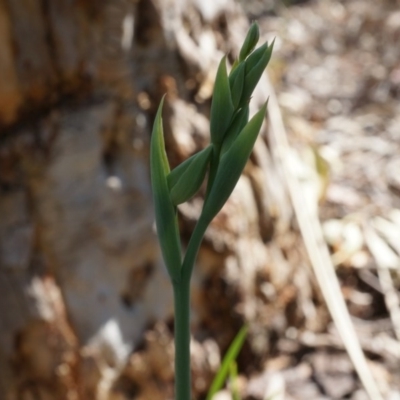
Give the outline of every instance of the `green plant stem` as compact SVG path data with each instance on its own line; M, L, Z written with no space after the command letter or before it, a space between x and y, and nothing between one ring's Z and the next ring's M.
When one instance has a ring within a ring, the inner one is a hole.
M191 400L191 382L190 359L190 280L197 254L206 229L208 224L201 218L200 218L191 237L186 253L181 272L181 280L173 282L174 300L175 322L174 328L175 334L175 400Z
M191 381L190 358L190 281L181 281L173 285L174 293L175 325L174 324L175 338L175 400L191 400Z

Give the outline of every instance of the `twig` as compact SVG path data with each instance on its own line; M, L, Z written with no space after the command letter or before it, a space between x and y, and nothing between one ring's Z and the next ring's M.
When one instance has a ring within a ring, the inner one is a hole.
M291 171L288 156L290 152L290 147L276 95L267 75L265 73L265 90L270 96L268 111L269 116L271 137L277 161L281 165L299 226L313 269L333 320L344 343L346 349L358 375L367 393L372 400L384 400L380 392L366 360L346 306L329 252L323 236L322 228L316 212L311 210L304 196L302 185Z

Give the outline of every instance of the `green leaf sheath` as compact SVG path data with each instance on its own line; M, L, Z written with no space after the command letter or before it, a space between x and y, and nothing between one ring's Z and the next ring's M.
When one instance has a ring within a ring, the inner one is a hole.
M241 48L239 56L239 61L241 61L245 60L248 55L252 52L256 45L259 39L259 29L258 24L254 22L251 26L247 34L244 42Z
M251 153L264 119L267 105L267 102L261 109L247 124L240 133L229 149L225 152L220 161L213 185L203 207L202 217L209 223L221 209L231 194L240 176Z
M185 202L195 195L200 188L204 180L208 167L213 147L211 145L196 154L191 163L187 167L178 180L171 189L170 193L171 199L174 205L177 205Z
M248 122L249 116L249 106L247 105L240 109L236 114L228 131L225 136L221 151L221 156L228 150L239 134Z
M229 79L231 91L232 100L235 110L238 106L240 102L243 90L244 79L245 75L245 63L241 62L235 70L230 74Z
M210 122L211 142L214 144L218 144L222 143L223 137L230 124L234 111L234 107L231 96L231 92L226 67L226 57L223 57L219 65L216 77L213 94L211 107Z
M155 217L159 241L165 263L172 280L176 281L180 279L181 256L181 251L179 233L175 210L175 208L170 198L167 177L170 171L165 149L161 114L164 100L163 98L159 106L154 123L151 140L150 151L150 164L154 206L155 210Z

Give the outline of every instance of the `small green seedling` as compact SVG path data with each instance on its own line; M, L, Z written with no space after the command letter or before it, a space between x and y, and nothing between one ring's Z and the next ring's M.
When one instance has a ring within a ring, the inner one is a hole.
M211 400L215 393L219 391L223 387L228 374L230 374L232 383L236 381L237 372L236 367L235 361L243 345L246 338L248 329L246 325L240 329L240 330L231 344L225 356L208 392L206 400ZM235 388L233 388L233 392L235 392ZM238 395L236 392L236 398Z
M237 364L234 360L230 365L229 376L230 386L232 397L233 400L241 400L238 384L238 369Z
M251 96L271 57L273 42L269 45L266 43L254 50L259 39L259 28L255 22L250 28L240 52L239 58L234 63L228 76L225 56L221 61L218 68L212 99L210 118L210 144L204 149L191 157L171 171L165 150L162 120L161 116L164 98L161 101L154 122L150 150L150 159L151 175L157 232L163 257L172 283L174 294L175 324L175 400L191 400L190 367L190 330L189 326L190 308L190 281L197 254L206 229L228 199L237 183L249 158L265 117L267 103L249 120L249 104ZM207 188L202 211L191 237L183 258L177 219L177 205L187 201L198 192L207 175Z

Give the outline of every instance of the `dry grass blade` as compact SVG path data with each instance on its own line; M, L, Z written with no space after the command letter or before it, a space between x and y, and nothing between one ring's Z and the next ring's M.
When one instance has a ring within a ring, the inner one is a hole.
M377 271L380 284L384 295L385 301L394 329L397 340L400 341L400 301L392 279L391 273L389 269L391 267L386 263L387 258L383 256L382 248L386 247L389 252L391 250L383 239L370 227L365 227L364 231L367 245L377 264Z
M400 226L394 222L390 221L387 219L380 217L376 217L373 221L373 228L383 237L384 237L388 244L400 255ZM397 266L400 268L400 259ZM392 210L395 212L397 210Z
M290 152L290 147L276 95L267 75L265 73L264 86L265 90L270 96L270 104L268 109L273 147L277 160L281 165L286 181L291 199L301 232L313 269L329 310L351 360L363 385L371 400L384 400L369 367L353 325L340 288L339 283L323 234L320 222L316 213L311 210L304 196L302 185L290 170L287 157Z

